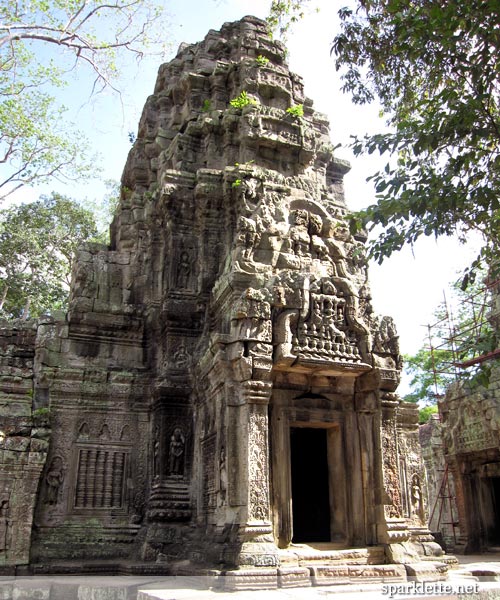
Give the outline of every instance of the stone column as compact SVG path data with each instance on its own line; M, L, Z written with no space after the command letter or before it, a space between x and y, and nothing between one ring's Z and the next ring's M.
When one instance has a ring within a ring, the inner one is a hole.
M269 466L270 462L268 434L269 430L268 407L273 385L269 382L260 380L252 380L242 383L237 395L238 403L228 406L229 417L228 430L229 436L228 445L231 451L228 456L229 470L228 474L229 508L239 506L240 519L237 541L237 554L233 557L235 563L241 566L278 566L277 551L273 538L270 510Z
M349 514L348 523L348 541L349 545L353 545L362 546L366 545L365 536L365 483L364 479L366 474L361 467L362 463L362 454L360 442L360 432L358 422L358 416L354 410L347 410L345 416L345 425L346 437L349 441L346 445L346 470L350 477L348 493Z
M386 394L382 401L382 418L380 431L383 479L383 488L384 522L380 528L380 541L387 544L393 562L404 562L403 558L407 554L403 544L409 541L409 533L406 520L403 514L401 486L398 459L397 416L397 408L399 404L399 400L391 394Z
M354 404L356 421L356 430L359 446L360 475L362 490L363 508L362 518L358 515L358 540L355 535L354 543L360 543L359 536L362 530L363 538L361 543L371 545L379 543L385 540L380 528L382 522L385 526L384 505L387 500L384 488L384 471L382 462L380 433L381 429L380 406L379 378L376 372L369 372L357 378L355 385L355 400Z

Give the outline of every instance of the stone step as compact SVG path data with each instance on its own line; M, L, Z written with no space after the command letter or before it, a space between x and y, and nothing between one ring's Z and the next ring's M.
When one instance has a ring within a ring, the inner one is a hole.
M500 581L500 563L495 563L485 562L483 563L478 563L464 564L458 569L454 569L450 571L450 578L455 578L459 577L468 578L474 578L483 581Z
M300 566L306 566L318 564L331 565L345 564L358 565L364 565L381 564L385 562L384 548L380 546L365 548L348 549L335 547L331 544L317 544L313 545L303 544L293 544L288 551L297 557L297 561Z

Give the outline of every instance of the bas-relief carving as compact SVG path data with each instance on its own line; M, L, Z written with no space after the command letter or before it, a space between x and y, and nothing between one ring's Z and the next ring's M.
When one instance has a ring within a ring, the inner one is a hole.
M385 492L387 496L387 500L384 504L384 511L387 518L403 518L400 485L400 476L398 470L398 458L396 428L396 424L394 419L388 419L383 422L381 434L382 440L383 475Z
M402 357L399 348L399 337L397 334L394 322L392 318L385 316L380 319L380 321L373 337L373 351L376 357L377 365L385 369L391 369L397 371L401 370L402 366Z
M176 335L168 338L166 343L158 355L159 372L163 375L168 372L186 373L191 367L193 359L193 341L191 337L183 337Z
M175 287L182 289L188 289L192 275L192 264L193 260L190 254L187 250L182 250L179 257L179 262L176 267L175 282Z
M448 391L443 407L443 422L447 425L443 429L443 437L450 454L459 454L484 450L496 447L500 438L500 404L494 392L465 390L453 385ZM457 409L457 402L460 406L460 410Z
M265 290L259 290L248 288L233 308L231 321L232 327L232 335L235 339L250 340L255 340L271 342L271 307L268 301L269 297Z
M182 477L184 474L185 448L186 440L181 428L176 427L173 432L170 438L168 461L168 475L176 477Z
M267 521L269 517L268 451L268 423L267 414L260 412L258 407L254 407L250 412L248 440L249 455L248 459L249 463L249 488L250 492L249 505L249 519L259 521Z
M173 357L173 366L178 369L183 369L189 364L190 360L190 356L186 350L185 344L181 344L180 348L174 352Z
M413 474L411 481L411 502L412 514L418 518L423 525L425 521L425 517L423 495L422 486L420 478L418 474Z
M495 543L491 534L491 524L497 517L492 488L493 478L498 476L500 429L500 406L498 393L500 374L497 362L492 361L487 364L491 369L488 388L478 385L470 386L462 381L457 381L447 389L445 397L439 401L440 422L432 428L441 445L432 444L432 436L425 446L426 462L432 460L443 468L447 465L446 493L452 495L451 501L446 502L439 491L445 480L441 477L430 487L429 500L450 516L439 525L444 538L453 546L464 544L468 552L480 551ZM498 300L498 290L493 289L492 307Z
M275 339L278 343L278 359L291 360L298 357L314 360L337 361L348 363L362 363L367 356L367 349L369 342L369 330L357 315L357 297L352 294L352 289L331 278L325 278L312 282L304 281L301 293L300 309L283 310L276 320ZM284 291L282 287L276 291L282 295Z
M215 472L216 450L216 434L211 434L203 439L201 443L202 463L202 490L203 496L202 503L203 513L206 515L211 512L216 508L216 481Z
M159 479L161 475L161 433L160 426L156 425L154 429L153 442L153 479Z
M240 255L242 260L246 262L252 261L255 248L258 246L262 236L262 226L259 220L255 221L242 216L240 216L238 220L238 228L237 245L241 247Z
M126 493L125 486L129 468L131 446L128 431L129 426L116 421L111 424L101 421L101 426L92 434L86 421L78 429L78 434L74 458L74 487L72 507L73 512L84 510L97 510L126 509Z
M11 523L10 516L10 497L0 496L0 552L5 552L8 550L10 543L10 527Z
M139 456L144 453L143 440L133 450L132 443L132 424L126 422L125 418L88 416L85 420L76 418L73 412L66 413L60 412L56 417L54 431L57 435L57 454L48 459L44 477L39 510L36 519L40 524L53 526L68 520L73 515L93 513L111 515L113 510L117 514L126 514L131 500L141 485L144 474L132 468ZM134 482L131 486L130 475L134 475ZM68 462L62 458L63 454L69 458Z
M52 459L45 477L46 489L46 494L44 502L47 504L53 505L58 504L61 487L64 480L65 472L64 464L62 458L57 456Z
M221 445L219 456L219 505L221 506L225 505L227 492L228 478L225 447Z
M341 238L345 236L341 228L336 226L334 220L302 208L287 209L287 201L278 196L278 202L282 203L281 213L274 208L274 217L268 208L265 217L265 229L258 210L254 211L252 219L240 217L237 245L241 245L240 260L245 259L245 272L251 272L252 264L259 273L258 257L263 255L258 246L263 237L262 231L277 231L274 245L267 255L279 276L272 279L276 305L284 309L281 314L275 317L275 338L281 343L277 353L286 361L301 355L313 359L339 360L356 363L368 359L371 342L369 325L363 322L359 307L359 292L351 281L347 266L347 255L342 247ZM294 281L286 287L277 285L277 279L286 279L293 270L306 267L306 273L315 261L323 265L298 287ZM278 213L284 221L278 224L275 219ZM304 200L302 204L307 205L310 201ZM330 276L321 277L322 272Z

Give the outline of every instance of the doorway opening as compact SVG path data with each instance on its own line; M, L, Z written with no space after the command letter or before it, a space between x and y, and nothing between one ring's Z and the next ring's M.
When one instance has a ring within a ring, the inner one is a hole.
M293 520L293 533L292 542L298 543L311 542L331 542L331 521L330 508L327 430L320 428L308 428L296 427L290 429L291 455L292 510Z
M489 532L489 543L496 545L494 546L500 545L500 477L489 477L491 487L492 497L492 516L491 523L492 525Z

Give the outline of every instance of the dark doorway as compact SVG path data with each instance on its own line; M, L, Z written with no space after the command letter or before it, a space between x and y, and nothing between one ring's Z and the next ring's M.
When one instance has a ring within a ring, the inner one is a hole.
M316 428L291 428L291 478L292 482L293 542L327 542L331 541L330 532L330 513L327 445L327 430Z
M490 477L492 496L492 526L489 532L489 543L496 545L500 544L500 477Z

